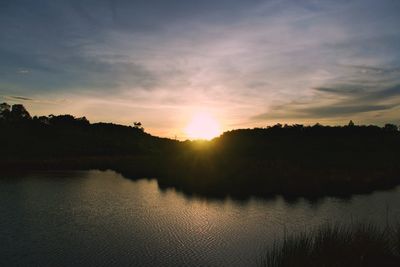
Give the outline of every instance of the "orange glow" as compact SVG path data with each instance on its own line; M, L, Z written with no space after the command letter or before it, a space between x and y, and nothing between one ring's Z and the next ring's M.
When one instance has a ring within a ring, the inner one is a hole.
M209 140L221 134L221 130L220 125L216 119L210 113L206 112L199 112L194 115L189 123L185 129L185 132L188 138L193 139L204 139Z

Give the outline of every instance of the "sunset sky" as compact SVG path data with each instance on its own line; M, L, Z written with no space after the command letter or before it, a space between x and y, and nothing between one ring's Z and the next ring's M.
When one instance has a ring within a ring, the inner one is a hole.
M23 103L33 115L68 114L87 117L91 122L103 121L132 125L134 121L141 121L147 132L159 136L185 138L185 128L199 112L207 113L220 123L222 130L264 126L276 123L331 124L346 124L350 119L359 124L400 123L400 0L320 1L204 0L200 1L178 0L73 0L69 1L53 0L2 0L0 4L0 102Z

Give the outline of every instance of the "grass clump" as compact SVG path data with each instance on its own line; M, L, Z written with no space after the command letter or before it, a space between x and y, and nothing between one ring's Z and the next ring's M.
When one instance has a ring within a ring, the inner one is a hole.
M336 224L326 224L319 228L311 231L285 237L282 243L276 244L268 251L262 263L263 266L275 267L280 266L393 266L400 266L400 227L388 227L381 229L371 224L359 224L347 226Z

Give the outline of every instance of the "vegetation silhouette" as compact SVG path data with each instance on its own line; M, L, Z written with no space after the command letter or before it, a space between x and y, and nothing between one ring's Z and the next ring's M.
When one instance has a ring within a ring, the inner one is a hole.
M400 262L400 226L388 226L384 229L380 229L372 224L359 223L347 225L337 224L327 224L315 229L297 234L287 236L280 242L271 247L261 259L261 266L277 267L294 266L305 266L309 267L326 266L399 266Z
M400 165L398 161L398 153L400 146L400 133L396 125L388 124L383 127L373 126L357 126L351 121L347 126L323 126L319 124L312 126L278 124L264 128L244 129L229 131L210 141L186 141L182 142L166 138L155 137L145 132L141 123L136 121L132 126L125 126L108 123L91 123L84 117L78 118L68 115L31 116L22 105L9 105L4 103L0 105L0 137L2 141L0 159L0 167L3 171L64 169L112 169L132 179L145 177L156 178L161 188L173 187L188 194L223 197L228 195L243 198L253 195L268 196L279 194L289 198L302 196L310 198L316 198L327 195L346 196L356 193L365 193L380 189L387 189L399 184Z

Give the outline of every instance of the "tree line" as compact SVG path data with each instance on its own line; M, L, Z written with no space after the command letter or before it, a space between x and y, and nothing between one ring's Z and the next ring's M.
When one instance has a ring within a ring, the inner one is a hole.
M308 126L298 124L288 125L277 124L263 128L245 129L238 129L226 132L211 141L179 141L153 136L145 132L141 123L137 122L131 126L126 126L109 123L90 123L85 117L79 118L67 115L32 117L22 105L10 105L2 103L0 113L0 137L2 141L0 157L0 168L10 170L25 169L112 169L132 178L156 178L162 188L174 187L190 194L199 194L221 196L229 195L238 196L260 195L267 196L278 194L290 196L304 196L343 195L392 187L400 182L400 167L398 163L398 154L400 147L400 132L395 124L387 124L382 127L371 125L356 125L351 121L345 126L326 126L319 124Z

